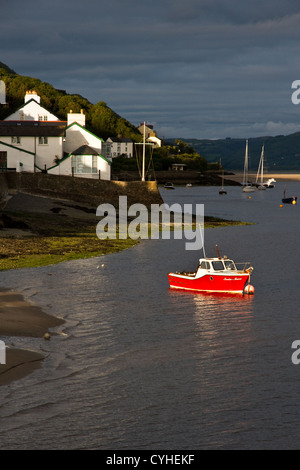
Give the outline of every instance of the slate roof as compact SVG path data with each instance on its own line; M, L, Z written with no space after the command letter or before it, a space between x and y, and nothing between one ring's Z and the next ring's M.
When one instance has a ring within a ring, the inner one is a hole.
M87 145L83 145L81 146L75 150L70 153L73 155L99 155L99 152L98 152L93 148Z
M0 136L4 137L11 136L34 137L34 136L41 137L39 136L48 137L61 137L65 136L65 132L67 124L65 121L4 121L0 121Z

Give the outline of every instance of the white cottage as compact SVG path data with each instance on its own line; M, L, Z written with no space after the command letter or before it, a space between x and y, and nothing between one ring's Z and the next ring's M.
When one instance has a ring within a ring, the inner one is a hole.
M26 171L30 172L43 171L53 174L71 175L98 178L110 180L110 168L111 162L102 155L104 153L103 140L94 135L85 129L85 113L68 113L68 121L60 121L57 117L41 106L39 97L36 91L26 91L25 104L3 121L0 121L0 166L19 171Z
M111 180L111 161L105 157L104 140L96 136L85 128L85 116L82 110L81 113L74 113L70 112L68 115L68 124L66 130L66 136L64 144L64 157L48 170L49 173L54 174L66 175L71 174L77 176L95 178L99 178L103 180Z

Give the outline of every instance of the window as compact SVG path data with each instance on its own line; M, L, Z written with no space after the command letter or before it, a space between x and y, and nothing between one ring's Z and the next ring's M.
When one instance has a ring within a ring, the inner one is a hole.
M77 155L79 156L73 156L72 159L72 165L75 174L94 174L98 172L98 159L97 155L93 156Z
M48 143L48 137L39 137L39 145L47 145Z
M21 143L21 137L19 136L13 136L11 139L11 143L16 145L20 145Z
M222 261L214 261L212 262L213 268L216 271L220 271L224 270L224 266Z
M236 267L233 261L229 260L225 260L224 263L227 270L236 270Z
M203 269L210 269L210 263L206 261L202 261L200 265L200 268Z

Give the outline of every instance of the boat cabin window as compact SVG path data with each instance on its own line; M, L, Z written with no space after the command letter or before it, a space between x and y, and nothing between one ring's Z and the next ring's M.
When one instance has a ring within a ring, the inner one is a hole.
M200 266L201 269L208 269L206 270L210 269L210 263L206 261L201 261Z
M214 261L212 262L213 268L215 271L219 271L224 270L224 266L222 261Z
M236 267L233 261L231 260L226 260L224 261L225 267L228 270L236 270Z

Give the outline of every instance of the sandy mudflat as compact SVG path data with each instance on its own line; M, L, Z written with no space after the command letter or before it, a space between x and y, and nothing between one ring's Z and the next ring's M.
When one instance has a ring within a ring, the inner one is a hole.
M273 178L277 181L300 181L300 173L291 173L288 172L284 173L267 173L264 178L265 183L268 179ZM242 183L243 179L243 173L241 172L235 172L235 174L226 176L226 179L229 180ZM250 181L255 181L256 177L256 173L250 172L249 172L248 176Z
M43 337L48 330L48 329L62 324L63 320L54 317L44 313L40 308L25 301L21 294L4 291L0 291L0 336L16 336L39 337Z
M296 173L269 173L265 176L265 180L269 179L270 178L274 178L275 180L288 181L300 181L300 174Z
M16 349L12 349L6 348L6 364L0 364L0 385L6 385L27 375L31 373L36 369L39 368L44 357L36 352L25 350Z
M44 336L49 329L60 325L65 322L61 319L56 318L45 313L38 307L28 302L26 302L21 294L2 290L0 292L0 339L5 342L5 336L36 337L45 342ZM6 348L6 364L0 364L0 386L9 383L30 373L39 366L43 356L36 352L16 349Z

